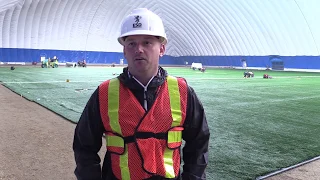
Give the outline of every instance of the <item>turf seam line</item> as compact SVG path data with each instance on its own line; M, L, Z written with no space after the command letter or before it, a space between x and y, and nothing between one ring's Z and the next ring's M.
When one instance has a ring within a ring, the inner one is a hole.
M318 160L320 160L320 156L313 158L309 160L299 163L295 165L280 169L280 170L273 172L264 176L259 176L261 177L256 178L256 180L261 180L277 175L282 173L293 169L301 166L312 162Z

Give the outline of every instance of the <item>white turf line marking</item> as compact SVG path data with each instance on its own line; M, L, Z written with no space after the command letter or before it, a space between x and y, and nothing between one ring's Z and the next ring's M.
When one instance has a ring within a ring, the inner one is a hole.
M39 81L21 82L0 82L0 84L32 84L49 83L62 83L67 81ZM191 80L231 80L242 79L246 79L242 77L238 78L191 78L185 77L186 79ZM297 78L320 78L320 76L286 76L282 77L273 77L273 79ZM87 83L88 81L71 81L67 83ZM105 80L89 81L91 82L103 82L107 80L108 79L103 79ZM257 78L253 77L255 78L246 78L249 79L263 79L261 78Z

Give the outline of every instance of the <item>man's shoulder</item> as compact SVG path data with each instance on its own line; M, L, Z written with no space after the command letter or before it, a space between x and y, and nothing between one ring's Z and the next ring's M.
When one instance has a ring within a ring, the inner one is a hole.
M187 80L185 78L180 76L176 76L168 75L168 78L173 78L177 79L180 83L183 83L187 84Z
M116 77L114 78L108 79L104 81L101 83L100 83L99 87L108 85L110 82L114 82L119 81L118 77Z

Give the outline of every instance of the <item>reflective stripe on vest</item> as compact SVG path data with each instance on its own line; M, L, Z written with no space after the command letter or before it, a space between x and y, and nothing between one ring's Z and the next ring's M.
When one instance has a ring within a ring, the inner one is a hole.
M110 120L110 125L112 130L122 136L123 136L119 122L119 118L118 114L119 108L119 80L116 78L110 80L108 92L108 113ZM119 140L118 136L107 136L107 146L114 146L124 148L124 152L123 153L120 157L120 167L122 179L126 180L130 180L130 175L128 163L128 150L127 145L123 143L119 144Z
M179 91L178 82L176 78L171 76L168 76L167 80L170 100L171 111L173 120L171 126L171 127L180 126L181 120L182 120L180 102L180 95ZM168 148L168 146L165 150L164 155L164 163L166 171L166 178L174 178L175 174L173 164L173 152L174 150ZM168 144L173 143L178 141L182 142L182 133L178 131L169 131L168 134Z
M182 126L181 128L182 117L179 87L177 78L168 75L167 79L169 96L170 100L170 106L172 118L171 129L167 132L168 134L167 142L168 146L163 154L164 166L166 172L165 175L166 178L173 178L176 176L174 170L173 158L174 148L170 148L170 144L182 143ZM119 79L115 78L110 80L108 90L108 115L110 119L110 126L113 132L117 133L119 136L113 135L107 135L107 144L108 148L124 148L123 153L119 153L120 155L120 161L121 179L130 179L130 172L128 164L128 148L127 144L124 144L124 140L120 136L124 137L123 136L119 122L119 90L120 84Z

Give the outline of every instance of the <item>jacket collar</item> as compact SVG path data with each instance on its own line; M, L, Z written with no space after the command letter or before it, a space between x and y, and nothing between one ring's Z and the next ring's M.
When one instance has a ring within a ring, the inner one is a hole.
M143 89L143 88L133 77L128 70L128 69L126 66L124 69L123 67L123 71L118 77L118 78L124 85L130 89ZM154 77L150 83L149 82L148 88L157 87L161 85L165 82L167 75L167 71L163 69L163 68L159 66L157 75L155 76Z

